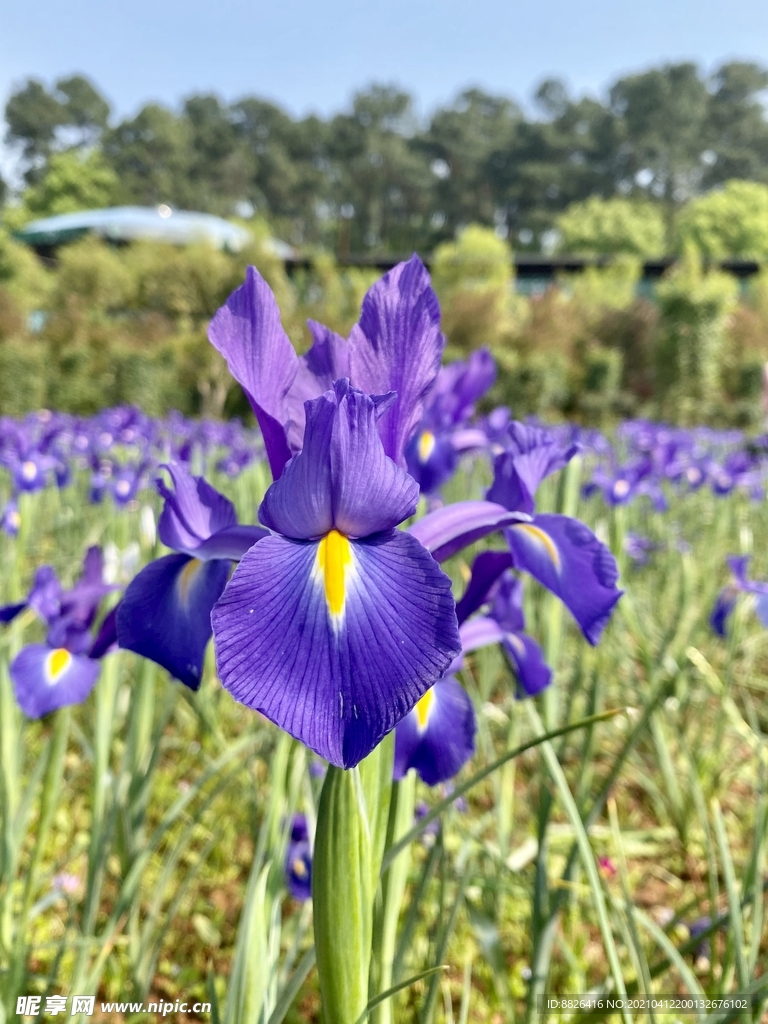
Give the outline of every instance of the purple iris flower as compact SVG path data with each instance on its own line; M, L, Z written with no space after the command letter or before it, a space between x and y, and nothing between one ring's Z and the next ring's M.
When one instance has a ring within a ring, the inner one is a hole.
M253 543L268 535L261 527L239 525L233 504L201 478L191 476L181 465L165 465L175 488L171 491L160 479L156 483L165 503L158 525L159 539L175 552L150 563L131 582L119 607L117 626L120 645L156 662L191 689L196 690L200 684L206 646L211 636L211 610L223 591L229 575L232 560L238 559Z
M518 696L535 696L551 683L552 673L537 642L525 632L522 582L510 570L515 561L509 552L491 551L482 553L475 558L469 585L456 607L464 653L491 644L500 643L514 669L518 684ZM474 618L469 618L484 605L488 605L487 614Z
M494 463L494 482L487 494L488 500L530 515L534 512L536 490L543 479L564 467L579 450L579 445L575 443L564 445L556 433L545 428L525 424L515 421L508 425L505 451L497 457Z
M405 450L406 462L409 474L415 479L423 493L431 494L438 490L453 474L458 463L459 454L455 448L451 434L447 432L437 433L431 429L424 427L413 435Z
M623 544L624 550L631 559L638 565L646 565L652 552L657 549L658 545L649 538L632 532L627 532L624 538Z
M494 482L487 495L488 501L525 514L504 530L515 568L526 571L562 600L574 617L585 637L592 645L596 644L622 591L617 588L618 570L612 554L583 523L562 514L535 514L535 492L541 481L549 474L563 467L576 452L575 444L564 445L545 430L512 423L510 430L512 449L496 458Z
M273 532L245 553L212 614L218 672L223 684L238 700L259 711L333 764L349 768L365 757L443 674L461 649L450 582L419 541L395 528L414 513L419 495L417 484L386 454L379 433L380 417L390 405L352 388L343 379L322 397L306 403L304 446L269 489L259 510L259 520Z
M762 624L768 628L768 583L749 580L746 575L747 567L750 560L749 556L730 556L726 560L732 574L729 582L719 593L710 616L710 625L714 632L724 638L727 631L727 622L734 608L739 594L748 593L756 595L756 612Z
M311 897L312 863L312 858L306 819L303 814L296 814L293 820L290 839L287 849L285 867L286 885L291 896L298 901L305 901Z
M433 786L454 777L474 752L476 725L472 701L454 675L447 675L435 683L421 698L410 713L397 724L395 738L395 751L393 775L395 780L401 780L412 767L427 785Z
M281 324L279 310L270 288L253 266L248 268L245 284L236 290L214 317L209 328L209 340L225 358L232 374L243 388L258 420L273 477L277 481L290 457L302 447L306 401L321 397L339 379L348 378L352 386L370 395L398 394L377 422L385 455L405 467L404 449L421 420L426 399L438 374L444 341L439 322L439 306L427 272L417 256L398 265L372 286L364 298L360 320L353 328L348 341L318 323L308 323L315 339L310 350L299 359Z
M21 525L21 517L18 508L18 502L16 498L10 498L7 502L3 510L0 522L0 526L6 534L13 537L17 536Z
M102 597L115 588L103 582L103 562L100 548L93 547L86 555L80 580L68 591L63 591L53 569L45 565L38 570L27 601L19 605L0 609L0 620L9 621L24 607L31 606L48 625L46 643L25 646L11 663L10 674L18 704L29 718L39 718L59 708L84 701L99 678L101 658L116 646L115 609L106 616L95 638L92 629Z
M27 452L23 457L13 457L9 467L13 475L15 486L18 491L35 492L46 488L48 471L52 466L52 460L35 451Z

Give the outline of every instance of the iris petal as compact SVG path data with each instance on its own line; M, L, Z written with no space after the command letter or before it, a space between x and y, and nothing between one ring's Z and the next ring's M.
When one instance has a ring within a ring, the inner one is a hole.
M159 664L191 689L196 690L200 684L206 645L211 635L211 609L223 591L229 572L230 562L222 560L201 562L184 554L172 554L148 564L135 578L127 589L117 613L117 630L120 647L131 650Z
M418 488L415 482L384 453L377 429L377 400L350 387L347 380L336 382L333 390L306 405L306 424L303 450L290 461L281 478L270 487L259 510L260 521L271 530L293 539L315 539L335 528L347 536L360 537L392 528L414 513L418 499Z
M364 299L359 323L353 327L350 337L350 375L354 386L371 395L396 391L399 399L380 420L379 429L385 453L402 466L404 448L421 419L425 400L437 377L445 340L440 330L440 312L437 298L431 286L428 271L415 255L407 262L398 264L371 287Z
M212 615L219 677L236 699L259 711L329 761L341 767L352 767L368 754L443 673L460 648L450 583L421 545L405 533L393 531L363 540L348 542L354 565L353 577L345 577L343 622L333 622L333 602L317 574L319 542L303 543L272 536L253 547L241 560Z
M72 654L64 649L51 649L48 645L34 644L22 649L11 664L10 673L17 701L23 712L30 718L38 718L62 707L83 702L97 681L100 671L100 663L87 657Z
M623 593L616 586L618 572L615 560L610 552L583 523L562 515L547 514L533 517L532 523L516 523L505 531L517 567L524 569L563 601L574 617L587 640L593 645L597 643L615 605Z
M274 480L279 477L291 454L284 425L286 418L286 397L297 375L298 359L280 321L279 309L269 286L254 267L248 267L245 283L233 293L215 315L209 327L209 340L224 357L233 376L243 388L259 422Z
M410 768L414 768L425 783L434 785L452 778L473 754L476 725L472 702L457 680L449 676L438 682L428 691L410 714L397 726L395 744L394 779L402 779Z

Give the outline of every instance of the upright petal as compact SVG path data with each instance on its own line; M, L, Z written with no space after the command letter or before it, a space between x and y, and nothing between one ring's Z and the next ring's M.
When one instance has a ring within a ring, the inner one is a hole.
M371 395L395 391L398 397L397 401L382 417L378 427L385 453L403 467L403 449L422 417L425 399L434 384L440 365L444 341L440 328L440 313L437 298L431 286L428 272L416 255L409 261L397 265L370 289L363 302L360 321L350 333L350 376L354 386Z
M83 656L72 654L64 648L52 648L42 644L33 644L22 649L11 664L10 673L17 701L23 712L30 718L39 718L62 707L83 702L97 681L100 671L100 662Z
M509 450L498 455L494 463L494 481L486 496L488 500L504 505L508 509L532 514L535 506L535 493L542 480L552 473L564 467L578 451L578 444L566 444L546 429L517 422L509 424Z
M282 477L269 488L259 511L259 521L274 531L292 539L318 538L334 528L347 536L361 537L392 528L414 513L418 499L418 487L411 477L385 455L376 425L377 409L376 400L354 389L345 380L335 383L334 390L306 405L307 420L303 450L287 465Z
M272 536L254 546L239 564L212 614L218 671L223 683L236 699L259 711L333 764L350 768L368 754L442 674L460 649L450 582L426 551L406 533L394 531L365 540L303 543Z
M574 617L588 641L593 645L597 643L615 605L623 593L616 586L618 572L615 560L609 551L582 522L562 515L547 514L533 517L532 523L515 523L505 531L517 567L525 570L562 600Z
M245 283L230 296L225 305L218 310L210 325L208 335L212 344L224 357L233 376L244 389L261 428L273 477L277 480L291 455L286 432L287 413L285 400L297 374L298 360L290 341L281 324L279 310L271 289L254 267L248 267Z
M317 398L333 387L334 381L350 377L349 360L349 346L348 341L324 325L309 319L307 323L313 337L313 344L307 353L299 359L298 371L286 399L286 407L288 411L288 436L292 450L297 451L302 448L305 423L304 403Z
M231 564L225 560L199 561L184 554L172 554L148 564L132 581L118 607L117 618L117 632L120 647L133 651L159 664L191 689L196 690L200 684L206 646L211 635L211 610L224 589Z
M191 475L186 468L177 463L169 463L162 467L166 469L171 477L174 487L172 492L161 479L157 479L157 488L165 502L158 524L158 534L164 545L178 552L196 553L202 542L220 531L237 525L237 517L233 504L211 486L201 477Z
M420 700L412 711L397 725L395 741L394 779L402 779L412 767L427 785L432 786L453 778L474 752L474 740L476 725L473 705L468 695L455 678L449 676L436 683Z

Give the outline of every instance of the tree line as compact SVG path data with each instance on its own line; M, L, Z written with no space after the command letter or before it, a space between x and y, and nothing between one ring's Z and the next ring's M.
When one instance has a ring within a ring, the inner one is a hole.
M768 69L755 63L730 61L708 75L693 63L668 64L615 80L602 99L572 96L561 81L551 78L538 85L530 113L508 97L469 88L421 122L415 115L413 97L395 86L376 84L356 93L347 109L330 117L293 117L275 103L251 96L227 104L214 94L191 95L175 109L154 103L143 106L135 116L117 120L98 87L83 74L63 78L50 85L31 78L13 92L5 108L6 141L18 151L31 211L51 212L52 179L70 176L73 162L84 181L79 201L101 205L162 203L229 216L268 218L276 234L297 245L324 246L339 254L428 252L470 223L490 225L517 250L541 251L567 207L593 196L654 203L670 223L681 204L735 178L768 184L768 121L762 95L768 86Z

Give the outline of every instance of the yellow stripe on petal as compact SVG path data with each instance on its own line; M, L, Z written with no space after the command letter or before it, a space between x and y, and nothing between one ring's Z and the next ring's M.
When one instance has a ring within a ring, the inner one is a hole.
M524 532L528 536L535 542L544 548L547 555L555 567L559 573L561 566L561 561L559 552L555 544L549 535L542 529L534 525L527 523L515 523L513 529Z
M327 607L333 619L338 620L343 616L348 585L348 579L353 563L351 546L347 537L335 530L331 530L319 543L315 566L316 576L322 579Z
M69 651L63 648L53 649L47 656L44 669L47 682L51 685L56 684L72 663L72 656Z
M426 430L420 434L418 442L418 455L419 461L423 464L427 462L434 449L436 441L434 433L430 431Z
M418 728L419 732L424 732L427 727L434 703L435 698L433 686L420 698L415 707Z
M184 605L188 605L188 600L189 592L197 573L202 566L202 561L192 558L184 567L178 577L178 589L180 599Z

